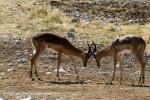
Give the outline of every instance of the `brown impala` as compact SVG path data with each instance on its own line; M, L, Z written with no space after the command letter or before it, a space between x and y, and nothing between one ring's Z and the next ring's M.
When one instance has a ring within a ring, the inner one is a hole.
M122 59L124 54L133 53L136 57L140 63L141 65L141 70L140 77L138 83L139 84L144 84L145 76L145 64L143 60L144 60L143 56L146 46L146 44L144 40L140 37L129 35L125 36L120 37L113 41L111 45L104 49L100 51L97 51L96 55L93 56L95 57L97 62L97 66L100 66L100 61L103 57L112 56L113 56L114 60L114 67L113 76L111 82L111 84L113 80L114 80L116 68L117 62L117 60L119 60L120 74L120 83L121 85L123 69L122 66Z
M50 48L58 52L58 58L57 75L58 80L59 78L59 68L61 60L61 57L63 53L72 59L73 64L74 66L75 72L77 76L76 78L79 79L78 73L76 68L73 56L74 56L78 57L82 59L84 67L85 66L87 66L87 62L91 55L92 55L91 46L90 47L88 43L88 48L89 48L87 53L86 53L83 51L73 46L67 39L51 33L42 33L44 34L39 34L34 36L32 39L32 43L35 49L33 53L34 53L32 59L31 57L31 62L30 77L33 81L34 79L32 77L32 71L34 66L35 70L35 74L39 80L40 80L37 70L36 66L36 62L38 57L46 48Z

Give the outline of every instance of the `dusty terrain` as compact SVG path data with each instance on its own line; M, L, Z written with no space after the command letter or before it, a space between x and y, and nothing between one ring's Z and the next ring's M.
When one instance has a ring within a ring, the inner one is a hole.
M29 77L30 63L30 59L32 55L32 47L29 39L25 40L19 40L16 39L8 41L1 41L0 48L1 53L0 56L0 97L6 100L21 100L19 99L28 100L32 99L39 100L97 100L136 100L150 100L150 77L149 79L150 72L149 63L147 63L146 68L146 83L142 86L138 86L137 84L139 76L140 69L139 64L133 56L129 58L129 56L125 57L124 62L125 62L124 67L123 83L121 86L119 83L119 70L118 68L115 80L112 85L105 83L108 83L112 76L113 62L111 58L107 58L103 60L102 65L100 68L97 67L94 59L92 57L89 61L87 67L83 67L80 59L76 58L76 63L80 77L80 81L75 80L75 76L73 67L70 60L63 55L61 66L65 72L60 72L60 74L62 81L57 81L56 74L55 70L57 65L57 54L55 55L54 51L48 52L47 51L42 54L37 62L39 74L43 81L32 81Z
M80 0L84 2L73 2L76 0L63 0L65 1L60 8L52 10L50 4L46 5L38 2L39 1L43 1L47 2L49 0L0 0L0 70L0 100L70 100L150 100L150 63L149 58L150 53L149 49L150 47L149 43L150 25L150 4L148 0L141 0L144 2L129 2L124 2L123 0L120 2L103 2L97 3L93 2L89 3L84 1L93 1L91 0ZM86 51L87 49L86 42L92 40L101 46L107 45L115 38L119 36L130 34L142 36L147 43L147 54L145 51L145 58L148 58L146 63L145 84L142 86L137 85L140 73L140 66L134 56L125 56L123 67L124 72L122 85L119 84L119 68L117 68L116 76L113 84L108 84L112 77L113 67L113 60L109 57L102 60L102 66L98 68L95 61L92 57L89 60L87 67L83 67L82 61L76 57L76 64L80 77L80 81L75 79L75 75L73 67L71 60L64 56L62 57L61 68L60 72L61 82L56 79L57 58L57 54L53 51L46 51L42 53L37 62L38 71L42 81L32 81L29 77L30 65L30 61L32 54L33 49L31 45L31 37L36 34L42 31L50 31L54 32L59 33L58 35L67 37L69 29L74 29L75 41L73 45L81 49ZM102 1L100 0L94 0L97 1Z

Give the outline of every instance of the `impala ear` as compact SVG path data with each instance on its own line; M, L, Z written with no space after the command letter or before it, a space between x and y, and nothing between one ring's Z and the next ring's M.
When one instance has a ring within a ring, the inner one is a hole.
M94 45L95 44L93 40L92 41L92 45Z
M93 53L96 53L97 49L97 47L95 43L94 44L94 48Z
M92 52L90 53L95 54L97 50L96 42L95 44L93 40L91 46L91 50Z
M91 51L91 46L87 40L88 49L88 53L92 52Z
M87 43L88 47L90 47L88 40Z

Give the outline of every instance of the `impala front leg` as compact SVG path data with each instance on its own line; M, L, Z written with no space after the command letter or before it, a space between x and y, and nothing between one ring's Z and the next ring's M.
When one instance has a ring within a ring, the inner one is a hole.
M122 61L123 55L120 55L119 58L119 62L120 74L120 78L119 83L122 84L122 80L123 72Z
M35 73L39 80L39 78L38 73L36 67L36 63L37 59L40 54L40 52L36 52L31 59L31 66L30 73L30 77L32 80L33 82L34 80L34 78L32 76L33 66L35 69Z
M74 57L70 57L72 61L74 68L76 76L76 80L79 80L79 77L78 72L76 67L75 62L73 58Z
M96 60L97 66L100 67L101 65L99 55L97 57L94 53L94 57Z
M57 79L60 80L59 75L59 70L61 59L62 53L60 52L58 52L58 60L57 73Z

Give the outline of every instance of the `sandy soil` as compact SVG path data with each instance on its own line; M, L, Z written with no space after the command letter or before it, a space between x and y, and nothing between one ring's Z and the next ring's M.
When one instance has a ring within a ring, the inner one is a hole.
M89 61L87 67L83 67L81 59L76 58L76 64L80 77L80 81L75 80L75 75L73 67L71 60L63 56L62 60L61 65L67 72L67 74L60 73L62 81L57 81L56 76L57 59L50 57L51 52L44 52L40 57L37 63L38 70L40 76L43 81L32 81L29 77L30 65L30 61L32 54L32 47L29 40L21 41L15 39L9 38L4 36L4 37L0 36L0 96L0 100L60 100L150 100L150 70L149 66L150 66L149 60L147 64L146 63L145 84L142 86L138 86L137 84L140 72L139 64L134 57L127 57L123 66L124 67L123 80L122 85L119 84L119 68L117 68L116 76L114 81L112 85L106 84L110 81L112 77L113 67L113 61L111 58L107 58L103 59L101 68L97 67L94 59L92 57ZM28 11L30 7L30 3L23 3L31 0L22 0L21 3L16 0L0 0L0 24L1 34L7 34L19 34L23 36L27 33L33 33L28 30L38 30L40 24L38 24L28 20ZM22 27L22 24L24 24L25 27Z
M71 60L63 56L61 65L67 72L67 74L60 73L61 81L57 81L56 74L55 70L57 66L57 59L55 58L53 59L49 57L50 52L44 52L40 57L37 63L39 74L43 81L32 81L29 77L30 64L30 60L32 55L32 46L30 45L30 41L12 42L14 41L8 42L4 42L4 41L0 43L0 52L1 50L0 58L0 97L6 100L21 100L19 99L26 100L30 99L43 100L150 100L150 77L149 79L150 72L149 63L147 63L146 68L146 83L142 86L138 86L137 84L140 72L139 64L134 57L128 57L129 61L128 60L123 61L128 64L124 64L124 72L122 85L119 84L119 67L117 70L116 77L112 85L107 84L110 80L112 76L113 66L113 62L111 58L107 58L102 61L102 66L99 68L97 67L94 59L92 57L89 61L87 67L83 67L80 59L76 58L76 63L80 77L80 81L75 80L75 75L73 67ZM28 60L25 62L19 62L23 58ZM132 62L135 64L130 64L128 61Z

